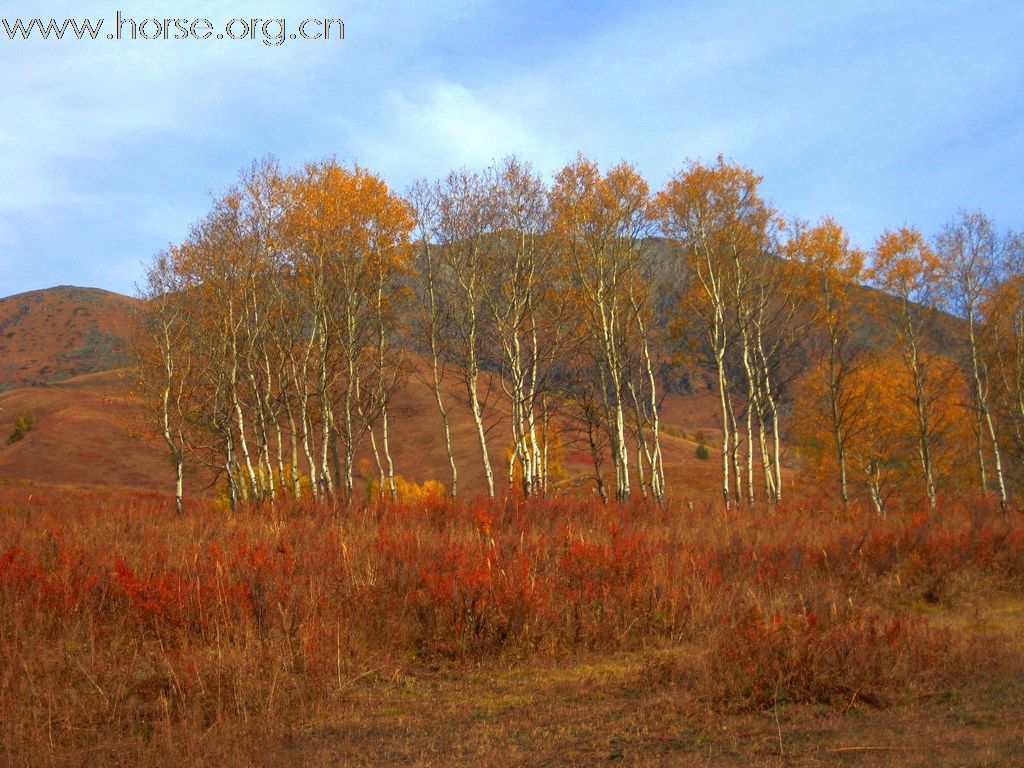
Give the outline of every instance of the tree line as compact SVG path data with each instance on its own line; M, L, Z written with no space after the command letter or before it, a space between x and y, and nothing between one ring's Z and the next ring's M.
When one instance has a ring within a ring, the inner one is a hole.
M204 467L221 481L229 505L281 497L350 498L356 493L357 455L372 456L377 491L397 498L400 485L390 447L403 426L394 413L395 395L415 377L431 389L448 459L444 480L451 495L460 491L450 417L454 407L470 411L487 493L496 496L503 482L527 496L550 493L557 485L557 456L565 439L583 447L591 459L593 488L602 498L667 497L661 413L664 397L682 380L715 391L722 501L731 504L780 501L797 464L848 501L863 497L883 513L891 498L919 490L933 509L963 463L964 423L973 439L978 486L1006 503L1024 450L1024 253L1020 237L999 234L983 213L961 213L930 242L911 227L885 232L869 254L854 248L841 225L827 218L813 225L784 216L760 195L760 176L724 159L688 162L658 192L627 162L604 170L581 155L547 180L518 157L416 183L399 195L372 171L330 159L287 171L269 157L244 170L182 241L158 253L147 266L137 347L141 393L174 463L177 506L182 509L186 466Z

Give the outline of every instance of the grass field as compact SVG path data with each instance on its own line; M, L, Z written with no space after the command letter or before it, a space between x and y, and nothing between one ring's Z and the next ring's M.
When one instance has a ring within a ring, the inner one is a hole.
M0 488L0 754L9 764L428 765L1018 765L1024 763L1024 520L977 503L944 504L940 517L900 513L883 520L864 510L840 512L809 500L769 512L633 504L608 506L571 498L461 502L430 498L402 506L314 507L280 503L231 516L209 503L176 517L162 496L8 483Z

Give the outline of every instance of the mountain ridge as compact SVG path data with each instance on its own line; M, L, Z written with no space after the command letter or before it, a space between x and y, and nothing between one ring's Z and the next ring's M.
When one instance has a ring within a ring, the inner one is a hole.
M131 315L140 301L111 291L62 285L0 299L0 329L6 321L7 332L0 330L0 342L19 340L23 348L31 339L31 356L22 356L19 380L0 379L0 481L87 487L91 486L171 492L174 477L165 446L146 417L144 407L136 395L127 352L132 325ZM393 403L393 432L401 437L392 446L397 472L412 481L448 480L448 462L433 394L428 385L428 362L413 353L408 381ZM717 492L713 462L695 458L696 432L704 432L714 454L715 426L713 394L702 392L689 395L668 394L664 403L662 440L670 487L684 489L696 498L711 497ZM471 495L484 490L484 478L469 405L458 401L464 386L453 372L444 385L449 399L452 434L459 468L460 490ZM563 458L571 485L585 480L592 471L585 447L566 441ZM505 453L503 417L494 412L489 418L493 458ZM18 416L31 412L35 427L18 440L7 442ZM210 480L192 471L186 479L186 494L208 493ZM368 482L373 474L369 456L361 454L360 482ZM11 368L0 345L0 369ZM97 335L108 344L86 343ZM5 340L12 328L16 336ZM89 312L74 312L84 306Z
M137 299L105 289L65 285L0 297L0 392L22 387L52 384L85 374L123 368L129 364L129 342L132 331L132 315L138 305Z

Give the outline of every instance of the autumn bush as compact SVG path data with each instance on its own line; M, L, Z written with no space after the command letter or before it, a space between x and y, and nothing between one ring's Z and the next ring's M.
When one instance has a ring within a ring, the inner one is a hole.
M14 427L7 439L7 444L10 445L19 441L35 428L36 424L36 418L34 412L28 411L17 416L14 423Z
M858 509L844 514L800 503L765 512L696 510L638 502L608 506L579 498L458 502L428 493L407 504L320 505L279 502L227 516L214 505L197 505L180 517L158 496L123 503L98 497L48 498L44 494L29 503L0 496L0 675L0 737L11 755L49 744L69 751L101 743L144 745L173 733L235 727L285 728L316 719L353 685L413 665L454 665L623 650L672 655L672 665L653 667L648 684L671 681L726 709L765 708L782 701L810 701L848 708L857 703L883 705L896 693L963 665L964 642L952 632L935 630L907 609L915 603L961 597L945 585L981 578L1004 589L1024 588L1024 530L1020 515L953 507L940 519L894 513L884 520Z
M655 654L643 668L643 682L680 687L712 709L729 711L768 710L786 703L822 704L848 710L856 704L884 707L915 688L933 681L947 681L971 653L962 639L945 629L931 628L922 618L903 615L889 616L851 611L820 617L815 613L763 616L755 608L738 617L712 634L702 652Z

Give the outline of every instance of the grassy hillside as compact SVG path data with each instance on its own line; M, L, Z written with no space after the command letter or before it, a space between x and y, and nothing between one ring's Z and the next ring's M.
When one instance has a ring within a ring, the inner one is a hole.
M59 287L0 299L0 478L45 483L169 490L174 475L163 444L149 424L137 398L132 397L132 371L125 369L135 299L99 289ZM449 480L447 457L426 362L414 355L405 388L399 393L392 409L392 448L397 472L412 481ZM695 434L700 430L714 446L718 416L715 398L700 392L686 396L673 394L666 399L662 434L668 485L689 499L712 498L717 492L715 450L707 461L695 457ZM461 379L451 373L445 383L461 490L472 495L485 489L478 441ZM511 440L498 403L487 420L490 450L499 485L508 477L504 456ZM574 443L570 434L562 448L567 486L588 485L592 469L586 445ZM207 493L210 477L193 470L187 478L186 493ZM32 429L19 439L9 442L19 417L29 415L33 422ZM366 484L375 471L367 452L360 462L359 482Z
M0 393L0 478L72 485L119 486L169 492L174 474L164 446L131 391L132 372L121 370L85 375L43 387L25 387ZM715 399L708 393L688 396L671 395L666 401L662 439L669 488L680 496L696 500L715 497L718 488L716 452L712 444L707 461L695 457L697 431L714 441L717 415ZM433 394L424 380L427 371L425 362L414 358L412 374L394 402L391 421L392 449L397 473L412 481L449 480L448 462ZM472 495L485 489L479 446L470 410L459 398L464 396L462 385L452 377L446 386L461 491ZM568 486L588 485L592 470L588 451L567 437L562 451ZM507 426L496 409L488 420L491 454L500 487L508 476L504 456L509 443ZM208 492L209 476L193 470L187 475L186 492L190 495ZM10 442L18 417L31 414L33 425L21 438ZM375 471L370 456L365 452L360 461L359 483L366 484Z
M131 398L132 374L125 367L136 299L103 290L64 286L0 299L0 478L56 483L130 487L169 491L173 473L162 441L154 434L137 399ZM676 368L677 374L663 405L662 442L668 491L679 498L697 501L717 499L720 492L720 416L717 396L708 391L711 373ZM408 479L450 481L448 462L426 362L413 354L407 383L392 406L392 449L397 473ZM461 491L473 494L485 489L478 441L461 380L453 372L445 383ZM562 451L566 487L592 487L592 468L587 444L568 433ZM499 403L490 413L487 433L499 488L507 479L506 451L512 441ZM33 415L34 428L20 440L7 443L18 416ZM210 477L191 472L186 481L186 493L208 492ZM358 481L365 485L375 472L368 453L362 456ZM708 459L697 459L698 433L708 445ZM861 302L865 307L878 293L864 287ZM667 242L659 241L653 245L664 252L660 262L667 265ZM869 337L878 327L865 320ZM783 461L790 464L797 458L791 450Z
M127 346L131 325L131 313L136 301L128 297L99 289L62 286L20 294L0 299L0 392L19 387L41 385L65 380L78 375L121 368L128 363Z

